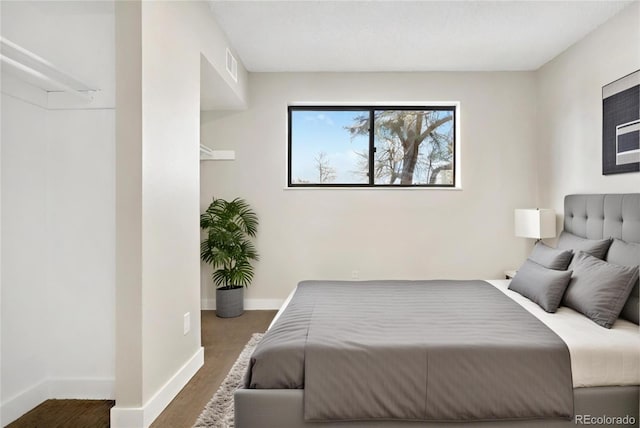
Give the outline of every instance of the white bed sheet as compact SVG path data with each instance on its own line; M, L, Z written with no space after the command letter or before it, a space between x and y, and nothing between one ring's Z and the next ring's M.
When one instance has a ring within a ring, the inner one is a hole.
M519 294L508 289L510 280L489 280L488 282L518 303L554 331L567 345L570 352L574 387L633 385L640 385L640 327L626 320L618 319L611 329L606 329L598 325L583 315L569 308L561 306L556 313L552 314L546 312L535 303Z
M546 312L535 303L521 295L508 289L510 280L486 280L492 285L519 304L555 332L567 345L570 352L573 382L573 387L640 385L640 327L626 320L618 319L611 329L606 329L598 325L583 315L569 308L561 306L556 313L552 314ZM269 329L273 326L291 300L295 292L295 288L289 295L270 324Z

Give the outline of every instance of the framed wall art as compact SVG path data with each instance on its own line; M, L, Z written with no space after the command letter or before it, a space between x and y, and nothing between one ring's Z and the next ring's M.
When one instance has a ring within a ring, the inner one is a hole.
M606 85L602 89L603 105L602 142L602 174L607 175L640 171L640 70L632 73Z

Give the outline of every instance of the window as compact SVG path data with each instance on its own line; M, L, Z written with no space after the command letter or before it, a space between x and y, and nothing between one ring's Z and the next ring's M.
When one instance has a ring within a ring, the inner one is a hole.
M455 187L455 152L456 106L369 107L365 106L341 107L316 106L312 107L290 106L288 110L288 187L361 187L374 186L397 187Z

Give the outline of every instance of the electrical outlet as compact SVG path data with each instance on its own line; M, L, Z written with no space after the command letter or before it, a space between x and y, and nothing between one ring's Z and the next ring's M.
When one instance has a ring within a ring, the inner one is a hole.
M351 278L354 279L359 279L359 270L353 270L351 274Z
M186 335L190 332L190 312L188 312L184 314L183 327L183 334Z

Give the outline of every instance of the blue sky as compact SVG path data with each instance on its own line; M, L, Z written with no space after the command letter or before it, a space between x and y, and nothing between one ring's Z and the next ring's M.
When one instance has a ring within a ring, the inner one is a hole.
M336 171L335 183L367 183L369 179L355 175L351 172L357 170L357 162L358 158L355 151L368 153L368 136L358 136L352 140L345 126L352 124L357 116L369 113L365 111L292 111L292 180L300 179L318 183L318 174L314 158L321 152L326 153L329 163Z

